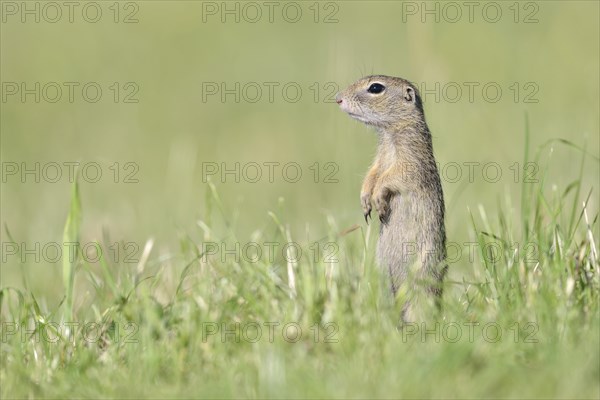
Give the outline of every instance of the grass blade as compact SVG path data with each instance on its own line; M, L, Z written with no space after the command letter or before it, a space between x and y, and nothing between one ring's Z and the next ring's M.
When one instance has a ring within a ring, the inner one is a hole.
M73 299L74 283L75 267L77 263L79 254L79 240L81 220L81 207L78 181L76 178L72 187L70 207L63 233L63 254L68 255L63 258L63 282L65 290L65 295L66 299L65 304L66 308L65 313L65 317L67 321L73 321ZM69 253L74 243L77 250L74 254Z

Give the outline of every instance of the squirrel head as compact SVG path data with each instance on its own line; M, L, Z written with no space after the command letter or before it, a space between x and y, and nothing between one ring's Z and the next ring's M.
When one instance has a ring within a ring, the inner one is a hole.
M388 129L414 123L420 123L424 121L424 115L421 97L415 85L405 79L381 75L375 75L362 78L336 95L336 101L340 106L340 108L354 118L377 128Z

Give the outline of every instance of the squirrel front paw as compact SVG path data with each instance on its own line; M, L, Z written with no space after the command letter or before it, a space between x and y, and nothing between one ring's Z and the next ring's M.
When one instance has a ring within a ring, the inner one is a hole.
M374 205L379 217L381 224L387 224L390 214L390 193L387 189L383 188L374 193L373 198Z
M360 198L364 216L366 222L368 225L368 219L370 216L372 208L371 203L371 198L372 194L367 192L362 192Z

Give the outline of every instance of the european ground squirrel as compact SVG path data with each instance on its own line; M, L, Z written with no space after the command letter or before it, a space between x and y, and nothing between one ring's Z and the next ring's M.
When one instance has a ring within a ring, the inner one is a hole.
M410 319L411 311L407 304L415 302L421 292L426 298L433 299L438 306L442 291L442 282L447 270L446 257L443 192L437 166L433 155L432 138L426 122L421 98L416 86L405 79L380 75L364 77L336 95L336 100L342 110L354 118L376 129L379 139L376 157L363 183L360 198L366 222L370 216L373 204L381 222L377 251L377 258L380 265L389 270L392 292L395 297L400 289L407 296L402 320Z

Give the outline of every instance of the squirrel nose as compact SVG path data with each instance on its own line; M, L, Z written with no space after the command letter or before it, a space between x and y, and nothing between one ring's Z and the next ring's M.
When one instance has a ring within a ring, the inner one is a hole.
M342 94L338 93L336 95L336 100L337 104L341 104L343 101L341 97L341 95Z

